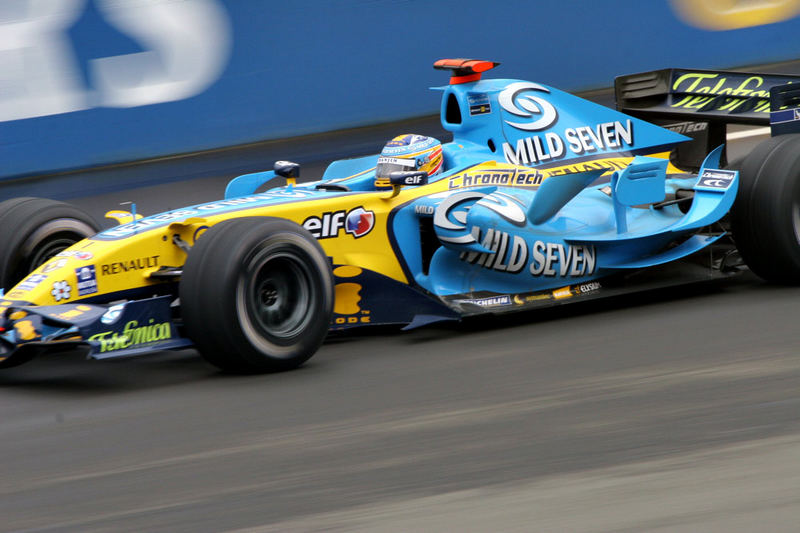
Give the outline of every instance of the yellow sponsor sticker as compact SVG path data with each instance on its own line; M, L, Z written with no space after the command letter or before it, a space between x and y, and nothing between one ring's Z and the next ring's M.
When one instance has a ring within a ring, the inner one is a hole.
M25 341L29 341L35 339L37 335L35 328L33 324L30 320L24 320L13 324L19 339Z
M570 286L568 286L563 288L555 290L552 294L555 299L562 299L571 297L573 295Z
M335 285L335 295L334 314L340 314L349 315L358 313L361 309L359 304L361 300L360 292L362 288L361 284L351 283L340 283Z

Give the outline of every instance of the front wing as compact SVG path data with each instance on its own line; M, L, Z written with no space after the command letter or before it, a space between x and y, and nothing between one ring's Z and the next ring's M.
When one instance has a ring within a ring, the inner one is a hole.
M153 351L186 347L192 344L190 340L182 337L174 320L171 305L173 298L169 296L159 296L140 300L134 300L110 306L79 303L48 306L11 306L6 312L7 321L5 329L0 336L0 362L15 357L18 352L28 352L35 347L41 350L59 347L87 347L89 357L100 359L136 355Z

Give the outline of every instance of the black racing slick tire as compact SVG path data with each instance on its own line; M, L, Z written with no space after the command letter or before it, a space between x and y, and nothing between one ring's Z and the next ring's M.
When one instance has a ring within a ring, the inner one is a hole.
M0 278L0 286L7 291L19 282L30 272L60 252L81 240L99 232L99 226L93 218L79 208L63 202L41 198L23 197L0 202Z
M268 217L247 217L219 223L205 232L192 248L184 265L180 285L181 314L187 334L207 361L225 371L239 373L253 373L283 371L299 366L311 357L322 343L329 329L333 312L334 288L330 262L319 244L307 230L290 221Z
M739 164L740 180L737 197L731 212L731 229L738 249L744 261L753 272L765 280L778 283L800 284L800 134L790 134L771 138L761 143Z

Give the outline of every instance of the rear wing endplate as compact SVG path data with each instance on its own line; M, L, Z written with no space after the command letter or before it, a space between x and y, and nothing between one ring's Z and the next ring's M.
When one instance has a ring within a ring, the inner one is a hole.
M770 91L771 95L770 97L771 107L770 120L771 132L773 136L791 133L800 133L800 84L789 84L772 87Z

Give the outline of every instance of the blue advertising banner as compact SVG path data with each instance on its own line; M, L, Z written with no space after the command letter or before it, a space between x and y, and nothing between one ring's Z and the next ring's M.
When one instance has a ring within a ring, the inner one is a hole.
M569 91L610 86L615 75L666 67L719 68L794 59L800 46L800 0L753 0L745 3L726 0L574 0L510 0L494 3L471 0L357 0L278 2L263 0L4 0L0 5L0 178L12 178L198 151L437 113L440 97L426 88L447 83L445 74L430 67L442 57L475 57L504 63L492 75L540 81Z

